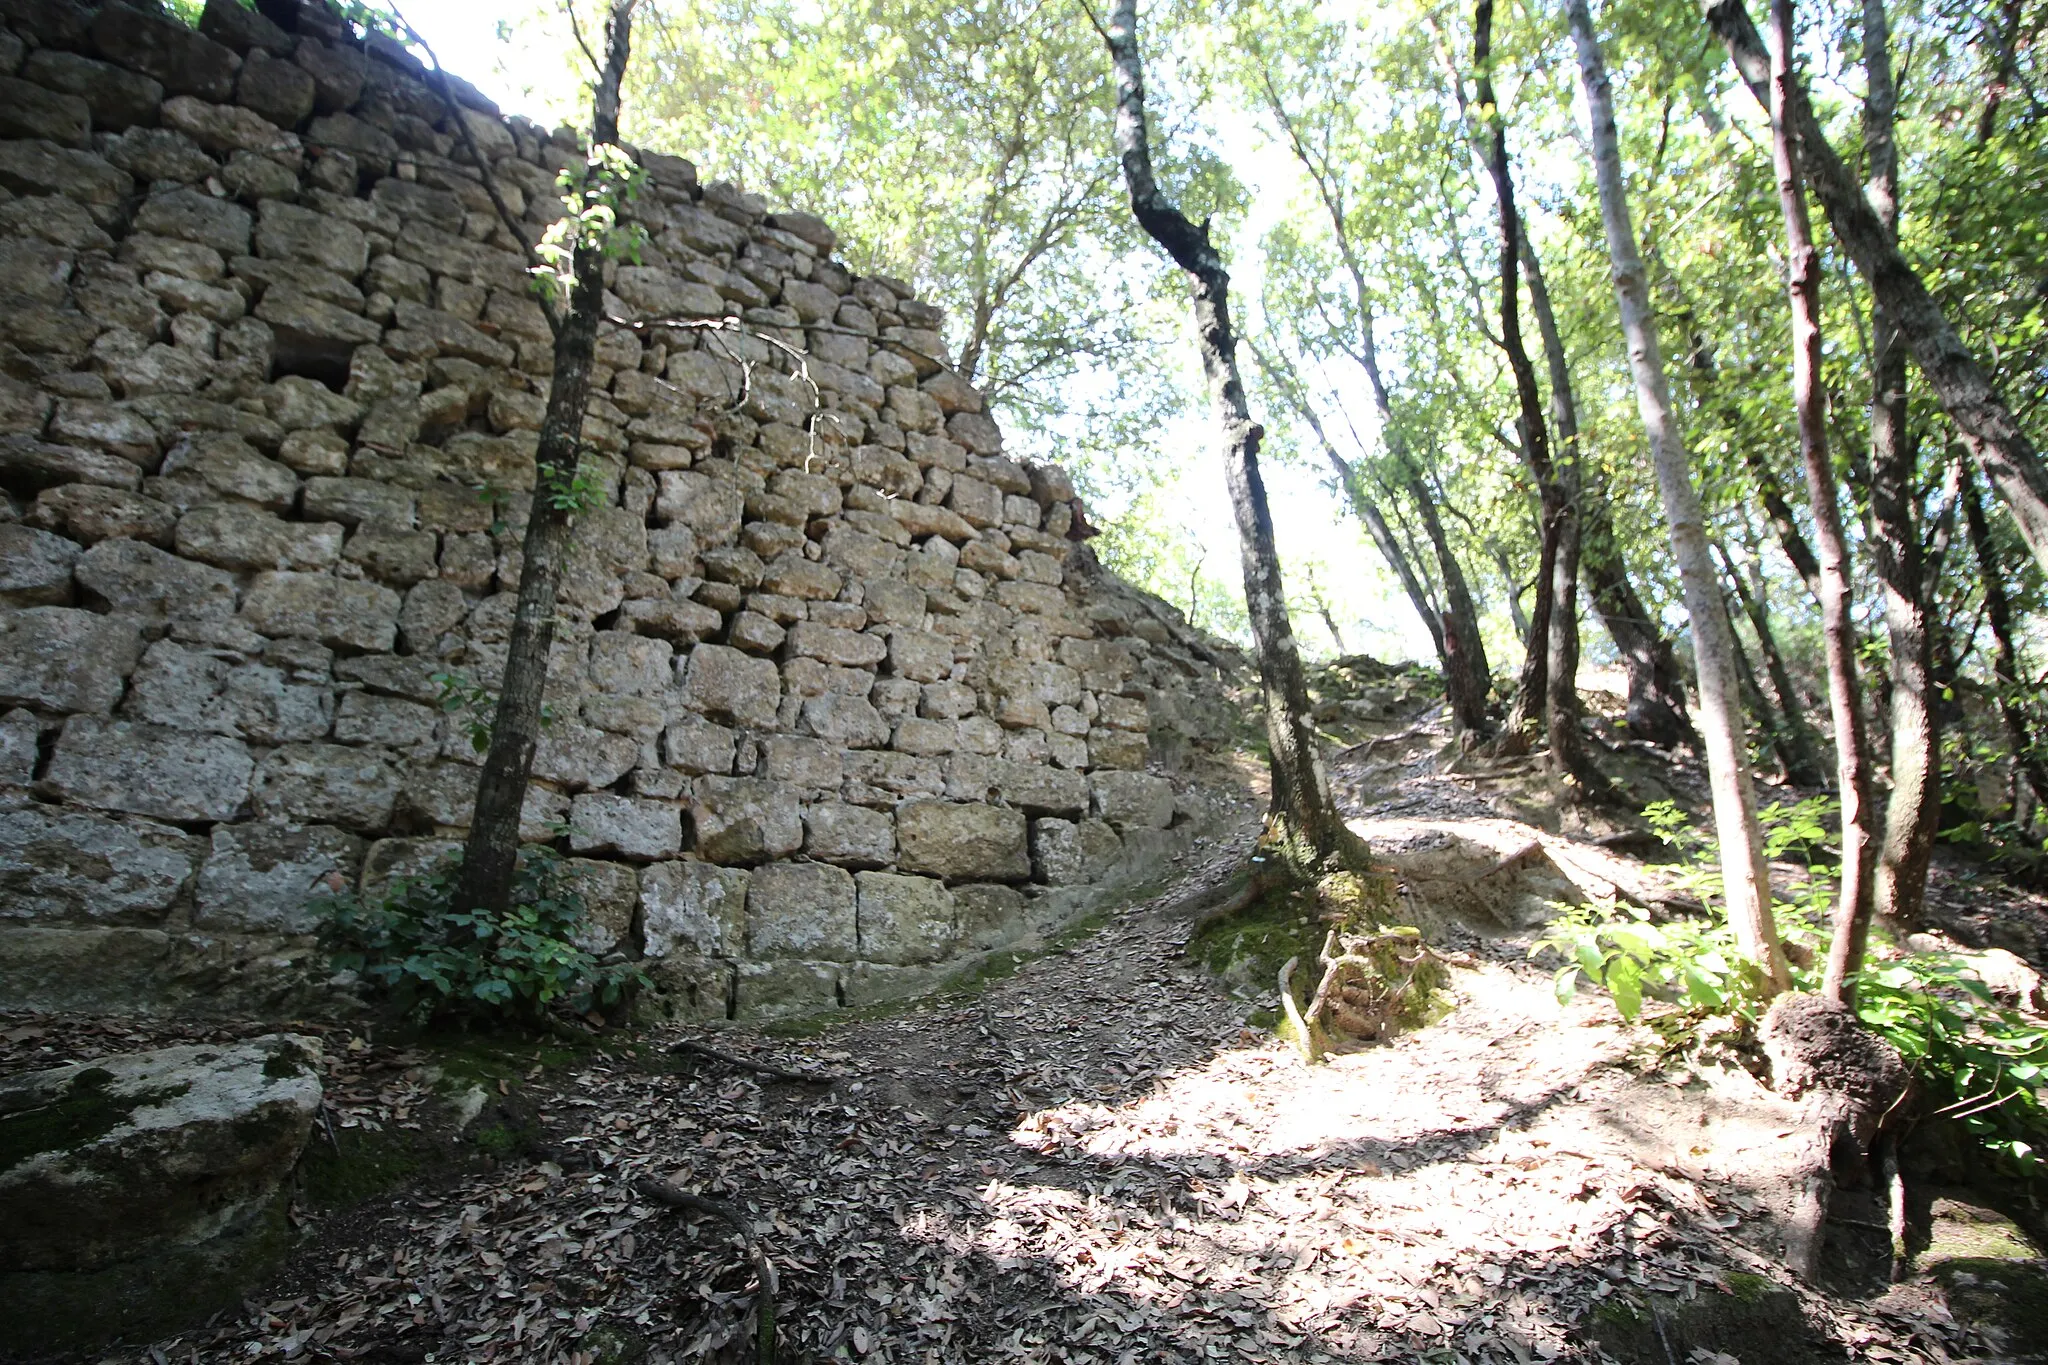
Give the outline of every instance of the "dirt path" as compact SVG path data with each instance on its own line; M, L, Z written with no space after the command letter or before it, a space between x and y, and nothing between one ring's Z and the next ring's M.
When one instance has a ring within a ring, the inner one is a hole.
M524 1124L523 1151L323 1224L271 1300L127 1360L617 1361L752 1360L755 1270L727 1225L654 1207L633 1186L650 1176L741 1209L776 1266L781 1361L958 1362L1368 1361L1511 1362L1600 1359L1593 1330L1622 1358L1670 1365L1809 1360L1991 1359L1925 1288L1906 1286L1835 1300L1790 1287L1769 1258L1777 1160L1794 1112L1738 1071L1645 1075L1610 1007L1588 996L1561 1010L1519 938L1464 935L1449 1017L1416 1033L1311 1068L1244 1022L1249 1007L1183 955L1190 892L1222 879L1249 847L1250 824L1187 857L1174 884L1070 948L1026 961L977 992L795 1040L752 1031L651 1033L571 1065L500 1083L473 1129ZM1485 794L1499 776L1437 773L1427 737L1336 774L1360 815L1494 822L1516 808ZM329 1097L343 1127L415 1127L432 1107L425 1058L333 1039ZM803 1073L789 1080L669 1047L690 1039ZM57 1042L18 1028L9 1063ZM1688 1334L1708 1320L1726 1346L1691 1352Z
M1594 1003L1560 1012L1540 971L1483 958L1453 973L1457 1010L1423 1032L1310 1069L1241 1022L1246 1009L1182 957L1184 888L1217 878L1241 856L1242 836L1191 862L1183 882L1067 951L1030 961L974 998L790 1041L727 1032L716 1044L819 1074L820 1082L783 1081L693 1055L663 1058L669 1034L529 1087L548 1161L512 1161L359 1221L352 1242L297 1267L307 1291L151 1352L149 1360L744 1360L751 1345L752 1268L725 1226L651 1208L631 1187L649 1174L744 1208L776 1264L783 1361L1515 1361L1592 1358L1581 1329L1606 1301L1637 1287L1695 1301L1754 1294L1767 1265L1741 1239L1764 1209L1754 1179L1790 1117L1765 1091L1725 1078L1658 1085L1623 1068L1629 1042ZM1944 1359L1967 1353L1967 1341L1912 1298L1854 1306L1779 1293L1778 1312L1819 1324L1836 1346L1805 1358L1794 1349L1752 1359Z

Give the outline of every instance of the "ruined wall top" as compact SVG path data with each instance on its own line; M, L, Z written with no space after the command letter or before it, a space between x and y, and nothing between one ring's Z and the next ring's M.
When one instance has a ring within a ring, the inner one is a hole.
M0 997L28 1003L159 987L302 951L309 893L420 865L466 828L475 781L470 715L445 709L447 676L492 686L502 665L553 345L522 250L486 192L485 175L530 243L560 214L555 174L582 157L574 138L499 113L461 80L441 87L397 44L360 37L320 2L209 0L197 30L142 7L0 0L0 708ZM675 1008L712 1016L825 1006L919 987L948 964L1046 927L1075 906L1068 893L1157 848L1177 816L1173 785L1145 768L1221 725L1198 655L1164 610L1106 578L1078 544L1075 493L1060 470L1012 461L981 394L951 368L936 311L896 280L850 274L825 221L698 178L687 160L640 152L650 187L634 209L649 245L610 271L609 314L671 325L604 329L585 432L600 496L578 519L548 687L551 712L523 832L584 858L605 946L655 961Z

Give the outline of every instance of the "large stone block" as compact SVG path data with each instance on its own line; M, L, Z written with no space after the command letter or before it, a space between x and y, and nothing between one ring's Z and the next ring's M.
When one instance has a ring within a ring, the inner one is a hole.
M349 829L373 832L387 827L399 792L398 771L382 751L329 744L293 744L281 746L266 756L257 771L252 793L256 809L275 820L335 823Z
M281 669L263 664L234 664L214 653L188 648L170 639L152 643L135 675L122 713L129 718L180 729L212 732L263 743L317 740L327 736L333 709L333 696L327 685L290 683Z
M821 863L771 863L754 870L747 892L747 944L751 957L845 961L855 956L858 943L855 876L839 867Z
M250 571L274 570L315 571L330 568L341 558L344 529L336 523L284 521L260 508L241 503L223 502L195 508L178 520L174 541L179 555L227 569Z
M154 122L165 94L161 84L144 76L78 55L45 47L34 52L23 67L23 76L48 88L82 98L89 107L93 129L105 132L120 132L135 124Z
M0 813L0 916L11 918L93 920L115 924L160 920L189 882L201 847L200 841L175 828L141 820L124 820L58 807L28 804Z
M748 871L692 859L652 864L640 872L640 905L646 957L654 960L682 954L732 958L744 954L746 943L746 901L750 876Z
M402 600L397 592L381 585L298 572L259 572L243 604L242 617L250 626L266 636L316 639L330 646L373 652L389 652L394 642Z
M781 696L781 677L773 661L754 657L728 646L701 644L692 649L682 667L681 699L684 706L710 717L750 729L766 729L774 727Z
M254 215L233 201L217 200L194 190L180 189L149 197L139 209L134 225L137 231L199 244L228 255L240 255L248 252Z
M680 850L682 835L681 814L673 803L640 798L623 797L603 792L587 792L573 798L568 829L571 848L578 852L612 853L628 859L649 860L674 857Z
M760 779L706 776L694 783L692 813L698 852L708 860L729 864L749 864L793 854L801 847L804 834L797 792L785 785Z
M0 704L33 706L56 711L106 713L120 699L126 678L132 673L142 653L140 633L135 620L60 607L40 607L17 611L0 611Z
M571 789L603 789L611 786L633 769L640 759L640 746L632 737L607 733L574 722L558 721L544 728L536 752L533 768L535 775Z
M988 769L993 795L1031 814L1077 816L1087 811L1090 800L1090 788L1083 774L1042 764L998 760L989 762Z
M1099 820L1074 821L1048 818L1031 821L1031 851L1036 879L1056 886L1089 884L1103 880L1113 868L1122 848L1121 841L1110 824Z
M663 756L668 764L690 775L714 774L727 775L732 774L738 737L732 729L714 724L695 716L685 715L666 728L663 734Z
M100 11L91 27L91 38L100 55L120 67L142 74L160 83L168 93L193 95L221 103L231 98L238 61L233 51L166 15L148 13L118 5L108 5Z
M786 736L772 736L763 741L760 775L768 779L811 790L835 790L839 785L844 774L839 749L821 740Z
M0 1179L0 1219L9 1229L0 1270L40 1272L88 1271L180 1250L241 1229L269 1207L300 1156L322 1097L315 1041L288 1035L271 1035L242 1043L196 1045L125 1054L9 1078L0 1084L0 1113L85 1111L103 1120L80 1131L72 1125L47 1124L21 1139Z
M652 988L640 996L637 1007L657 1019L696 1022L726 1020L730 1015L734 969L727 961L705 958L689 951L678 951L660 959L650 959L643 964Z
M97 543L81 557L73 573L79 584L113 612L150 619L211 620L233 615L236 603L235 577L226 571L183 560L152 545L129 539L112 539Z
M1171 822L1175 804L1173 787L1166 779L1141 772L1125 771L1097 771L1088 777L1095 814L1121 830L1166 828Z
M835 800L811 805L804 814L806 834L802 852L813 859L856 868L878 868L890 864L896 857L894 820L889 813Z
M331 826L259 822L215 827L210 852L201 871L195 898L195 919L208 927L293 934L311 932L320 922L312 904L316 897L348 890L356 884L365 846L359 837Z
M868 871L857 874L858 902L859 956L866 960L900 965L940 962L953 955L958 946L958 928L954 898L941 882L924 877Z
M800 712L803 728L810 734L848 749L878 748L887 745L893 733L889 723L866 697L835 693L806 698Z
M234 819L247 797L255 762L245 744L230 737L189 733L151 725L109 721L76 715L65 723L45 780L55 794L86 805L176 821L220 821Z
M837 962L786 959L766 962L741 962L734 971L734 1013L742 1020L763 1020L812 1014L839 1006L843 967Z
M1012 886L970 883L953 889L960 942L965 950L986 950L1014 943L1028 936L1031 929L1024 896Z
M592 638L590 669L592 683L602 692L651 696L663 694L671 683L673 648L667 641L618 631L598 631Z
M958 803L930 800L911 800L899 808L897 822L900 867L906 872L920 873L951 881L1006 881L1027 879L1031 874L1025 817L1021 812L977 803Z

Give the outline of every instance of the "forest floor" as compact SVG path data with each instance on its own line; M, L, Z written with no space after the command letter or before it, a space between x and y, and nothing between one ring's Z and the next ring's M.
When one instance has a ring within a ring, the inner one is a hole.
M815 1030L658 1028L577 1048L478 1048L465 1056L328 1031L329 1104L294 1215L310 1235L280 1281L204 1330L105 1358L126 1361L751 1361L758 1279L742 1241L719 1219L664 1210L634 1192L650 1176L740 1209L777 1272L778 1359L787 1362L1543 1361L1616 1359L1658 1365L1814 1360L1925 1361L2033 1359L2022 1341L1959 1307L1979 1279L1922 1271L1887 1282L1882 1205L1845 1204L1828 1291L1802 1287L1774 1260L1784 1156L1798 1113L1739 1068L1664 1058L1595 991L1559 1006L1546 969L1527 962L1531 930L1476 917L1434 929L1452 959L1449 1014L1424 1028L1311 1066L1247 1021L1264 1001L1227 988L1186 953L1195 897L1239 865L1256 831L1257 797L1248 787L1238 815L1183 859L1170 883L1008 972L923 1004ZM1411 840L1418 821L1559 848L1546 867L1571 866L1573 836L1527 821L1546 808L1532 764L1452 762L1439 721L1412 715L1377 726L1383 744L1339 756L1332 773L1368 835ZM17 1017L0 1020L0 1070L45 1064L222 1031ZM1976 1195L1919 1193L1921 1237L2005 1238L2023 1261L2033 1250ZM1968 893L1969 913L2039 921L2032 897ZM455 1143L445 1097L454 1075L484 1104ZM671 1046L696 1042L790 1073L773 1074ZM1631 863L1581 837L1587 856Z

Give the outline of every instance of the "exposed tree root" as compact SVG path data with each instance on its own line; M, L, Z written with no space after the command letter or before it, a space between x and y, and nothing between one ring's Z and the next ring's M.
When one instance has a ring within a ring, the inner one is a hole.
M1372 934L1352 936L1332 928L1318 957L1323 973L1305 1011L1297 1001L1293 979L1300 958L1290 958L1279 973L1278 985L1289 1037L1306 1061L1317 1062L1327 1053L1334 1037L1370 1042L1387 1036L1403 1023L1419 1019L1427 1010L1427 996L1442 982L1444 959L1425 943L1417 929L1400 928Z
M1871 1154L1880 1135L1902 1107L1910 1089L1910 1075L1898 1051L1859 1023L1850 1009L1810 994L1783 994L1775 1000L1759 1026L1759 1039L1771 1064L1775 1089L1791 1098L1805 1098L1805 1132L1798 1138L1800 1178L1795 1210L1786 1232L1786 1263L1802 1278L1811 1280L1817 1268L1831 1200L1838 1183L1855 1184L1868 1177Z
M811 1084L830 1084L839 1078L831 1073L809 1072L795 1070L729 1052L695 1040L685 1039L670 1044L666 1051L672 1054L685 1054L701 1056L735 1067L778 1079Z

